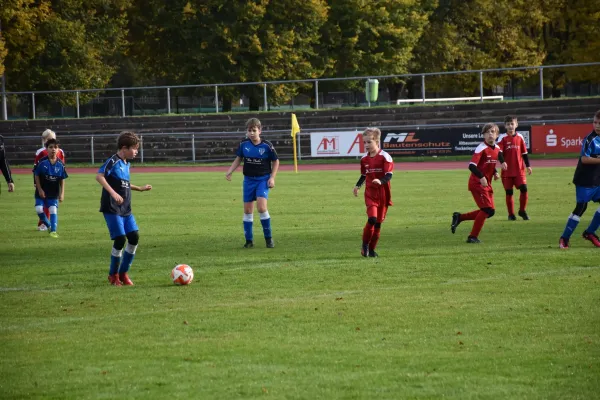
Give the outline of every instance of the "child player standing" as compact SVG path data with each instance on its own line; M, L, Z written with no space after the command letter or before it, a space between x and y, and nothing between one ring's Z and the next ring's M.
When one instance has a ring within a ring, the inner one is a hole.
M502 152L496 144L499 129L496 124L488 123L483 127L482 132L484 140L475 150L469 165L469 169L471 172L468 184L468 189L471 193L479 209L463 214L455 211L452 216L451 230L454 234L457 227L462 221L469 220L475 220L472 229L467 239L467 243L480 243L478 237L486 219L492 217L495 213L493 190L491 186L491 181L496 172L496 165L498 161L502 164L502 169L506 170L507 166L504 160Z
M47 156L41 159L34 170L35 183L36 187L35 198L35 210L43 224L50 230L50 237L54 238L58 238L57 230L58 216L57 212L58 208L58 203L64 201L64 192L65 188L64 181L68 176L64 165L58 156L59 146L57 140L53 138L47 140L45 144L47 151ZM50 219L45 215L44 209L49 209Z
M43 158L48 156L48 151L45 145L47 140L52 139L56 139L56 135L55 132L47 128L42 134L42 147L36 151L34 162L34 171L38 164ZM58 159L64 164L66 164L65 159L64 153L63 149L59 148L57 154ZM39 219L37 229L40 231L45 231L47 228L41 219ZM51 217L48 209L44 207L44 213L47 219ZM34 185L35 187L35 180Z
M362 239L361 254L364 257L377 257L378 255L375 250L380 237L381 225L385 219L387 213L388 207L392 205L391 192L391 186L390 182L392 178L394 165L392 157L380 148L381 131L377 128L368 128L363 133L363 142L367 153L361 159L361 175L353 190L354 196L358 196L359 189L366 181L366 186L364 196L365 200L367 217L367 222L363 229Z
M140 191L147 191L152 189L152 185L146 185L141 187L130 184L130 165L128 161L136 157L139 147L139 139L133 132L125 131L119 135L117 142L118 152L108 159L100 168L95 179L102 185L102 189L100 212L103 213L113 245L108 279L111 284L117 286L125 285L132 286L133 283L127 274L133 262L139 240L139 230L131 209L131 190ZM123 255L123 249L127 240L127 244Z
M506 204L508 211L508 220L512 221L516 220L514 209L513 190L515 186L520 192L518 215L525 220L530 219L526 211L528 199L528 192L525 171L526 167L528 175L532 175L532 169L529 161L528 154L524 139L522 135L516 132L518 125L516 116L506 116L504 120L504 125L506 129L506 134L501 135L498 139L498 146L502 152L507 165L507 169L502 171L501 176L506 195Z
M243 226L246 241L243 248L253 248L253 223L254 201L256 202L267 248L274 248L274 243L272 237L271 220L267 205L269 190L275 187L275 179L279 166L279 160L276 152L271 142L264 140L260 137L261 131L261 122L256 118L251 118L246 122L247 138L241 141L236 152L236 157L226 174L226 180L231 181L232 174L243 161L243 197L244 207Z

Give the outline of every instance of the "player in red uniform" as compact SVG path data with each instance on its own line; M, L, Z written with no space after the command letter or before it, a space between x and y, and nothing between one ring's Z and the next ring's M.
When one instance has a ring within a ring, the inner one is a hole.
M36 151L36 155L34 161L33 172L39 163L43 158L48 156L48 152L44 144L50 139L56 139L56 135L55 132L47 128L42 134L42 147ZM57 154L57 158L60 159L63 164L65 164L65 159L63 150L59 147ZM46 231L47 227L41 219L38 222L37 230L41 231ZM50 219L50 212L48 208L44 207L43 211L46 216L46 218Z
M480 243L478 237L486 219L492 217L495 212L493 193L491 185L491 181L493 177L497 180L496 169L496 165L499 160L504 171L507 167L502 152L496 144L499 129L496 124L489 123L484 126L482 130L484 141L476 148L469 165L470 175L468 186L479 209L466 213L462 214L458 212L453 212L452 219L451 230L454 234L457 227L462 221L469 220L475 220L470 234L467 239L467 243Z
M502 181L506 194L506 202L508 213L508 220L516 220L514 209L513 190L513 186L520 190L520 203L518 215L525 220L530 219L526 211L528 199L528 192L525 171L530 175L532 174L532 169L529 162L527 148L523 136L516 132L518 125L516 116L505 116L504 123L507 133L502 135L498 139L498 145L503 154L507 165L507 169L502 171Z
M378 255L375 251L380 235L381 225L385 219L387 213L388 207L392 205L390 180L392 179L394 164L391 156L386 152L380 149L381 131L377 128L368 128L363 133L363 141L367 154L362 157L361 162L361 176L353 189L354 196L358 196L359 188L366 182L365 194L364 195L368 219L363 231L361 253L362 257L377 257Z

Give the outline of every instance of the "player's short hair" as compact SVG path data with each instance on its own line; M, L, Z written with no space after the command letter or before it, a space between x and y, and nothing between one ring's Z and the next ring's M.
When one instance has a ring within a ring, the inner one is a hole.
M51 138L47 140L44 145L46 147L44 148L48 148L51 145L56 145L58 148L59 144L59 143L57 139L55 138Z
M504 117L504 122L505 124L513 121L514 119L516 122L517 118L515 115L508 115Z
M362 135L363 137L367 136L371 136L375 142L380 142L381 134L381 132L379 128L366 128Z
M56 133L50 129L47 129L43 131L42 135L42 139L44 142L45 143L48 139L55 138L56 138Z
M493 131L497 133L499 132L499 129L497 125L493 123L488 123L483 126L481 133L484 134L488 131Z
M141 142L140 141L138 137L134 132L130 131L124 131L120 133L120 134L117 141L117 146L119 150L124 147L132 147L137 145Z
M262 128L262 126L260 120L257 118L250 118L246 123L246 128L247 130L253 127L257 127L260 131Z
M600 119L600 110L599 110L595 113L594 118L599 119Z

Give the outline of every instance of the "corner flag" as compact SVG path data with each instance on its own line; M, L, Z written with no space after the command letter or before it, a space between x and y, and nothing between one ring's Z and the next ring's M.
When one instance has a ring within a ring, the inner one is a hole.
M297 120L296 116L293 112L291 115L291 126L292 124L291 132L291 136L293 139L293 149L294 165L294 169L296 173L298 172L297 161L297 153L296 136L301 130Z

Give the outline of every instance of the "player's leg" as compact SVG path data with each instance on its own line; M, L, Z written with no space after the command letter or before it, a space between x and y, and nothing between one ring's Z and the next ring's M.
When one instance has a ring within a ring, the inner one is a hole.
M369 257L378 257L378 255L375 251L377 245L380 238L381 226L386 216L388 208L387 206L379 206L377 212L377 221L374 225L373 233L371 239L369 243L369 251L368 253Z
M515 183L513 177L502 177L502 183L505 190L505 198L508 214L508 220L516 220L514 209L514 192L513 188Z
M581 217L585 212L587 208L587 203L593 199L593 192L592 188L588 188L576 186L576 205L568 220L562 235L559 240L559 247L565 249L569 249L569 241L572 234L578 226Z
M46 199L45 204L50 214L50 235L53 237L57 237L58 212L58 199Z
M133 214L126 217L122 217L127 239L127 244L125 248L119 269L119 279L124 285L133 286L133 283L129 277L128 274L134 259L139 240L139 229L134 218Z
M520 193L519 202L519 210L518 215L524 219L522 220L530 220L530 219L526 211L527 206L528 202L528 189L525 175L521 175L515 179L515 186L519 189Z
M50 222L49 220L44 213L43 208L44 210L44 201L43 199L35 198L35 209L40 221L43 223L47 230L50 226Z
M272 236L271 220L270 215L268 211L268 192L269 194L268 179L259 183L256 193L257 193L257 199L256 203L259 214L260 221L263 229L263 232L267 248L274 248L274 242Z
M457 226L462 222L468 220L475 220L480 210L477 209L470 212L465 213L455 212L453 213L452 218L451 229L452 233L455 233ZM472 195L475 201L477 205L477 198L479 195L479 189L470 190Z
M375 225L377 222L377 217L378 207L375 205L367 205L367 214L368 218L366 223L363 229L362 239L361 254L363 257L367 257L369 253L369 245L373 237L375 229Z
M478 237L487 218L491 218L495 213L495 209L493 197L493 191L489 186L472 192L477 205L479 206L479 210L477 214L471 231L467 239L467 243L480 243Z
M244 214L243 217L243 226L246 243L245 241L244 248L253 248L253 222L254 202L256 199L256 192L257 182L246 178L244 178L243 187Z
M600 226L600 207L598 207L592 218L592 219L589 225L586 229L583 234L583 238L592 242L596 247L600 247L600 238L596 234L596 232ZM600 186L594 188L594 192L592 196L592 201L600 203Z
M111 239L113 242L113 246L111 252L111 256L108 279L111 284L115 286L120 286L122 285L118 275L120 265L122 258L122 251L126 241L126 235L124 226L124 222L121 217L116 214L103 213Z

